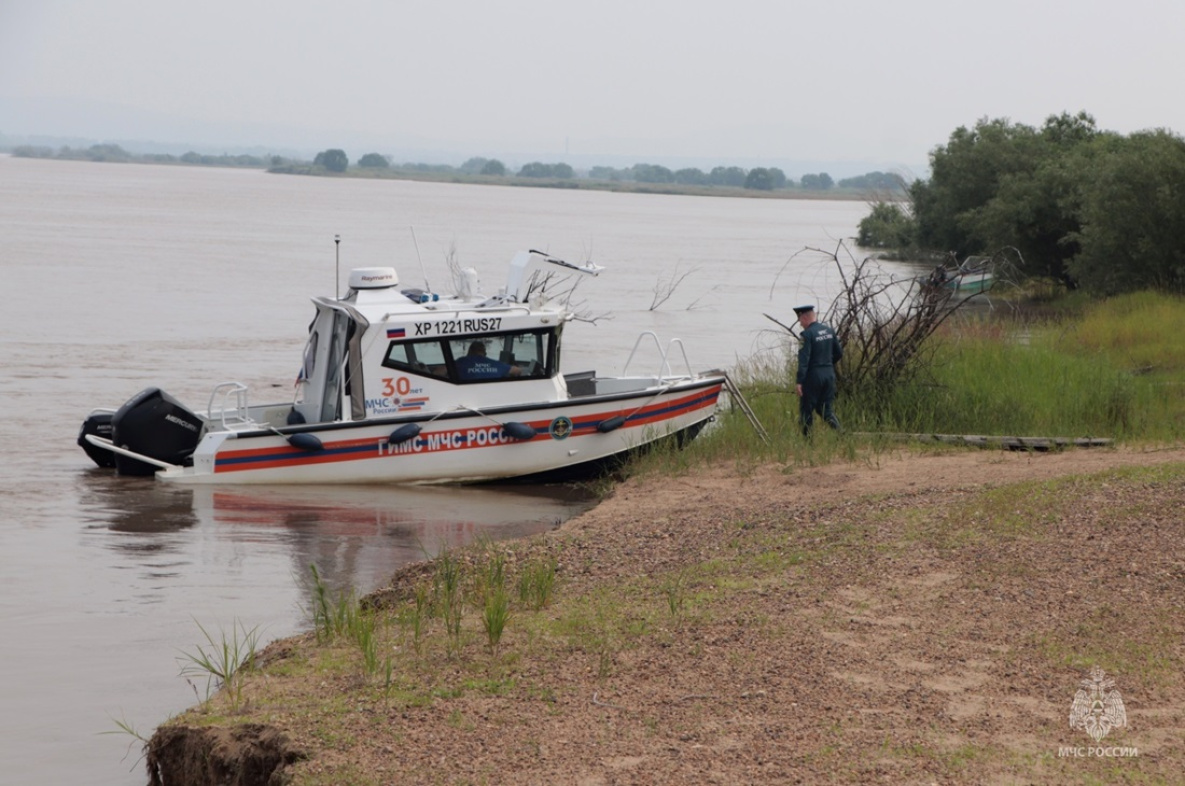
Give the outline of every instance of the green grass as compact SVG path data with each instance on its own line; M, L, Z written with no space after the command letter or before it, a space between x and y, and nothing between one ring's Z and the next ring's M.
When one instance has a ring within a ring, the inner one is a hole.
M751 360L731 372L771 439L764 443L740 411L722 411L717 422L686 450L656 450L632 462L626 473L682 474L702 464L733 463L742 474L768 462L780 463L790 471L845 460L875 463L883 452L900 446L886 435L902 433L1087 438L1160 445L1185 439L1185 302L1182 298L1156 293L1137 293L1100 302L1073 297L1063 309L1043 309L1043 319L1010 312L951 321L932 341L925 361L907 381L888 391L841 389L836 408L846 433L839 436L820 426L808 441L798 433L798 402L792 391L793 346L781 357L768 355Z
M1150 691L1160 690L1173 682L1180 674L1180 659L1173 656L1180 636L1180 626L1162 611L1133 620L1134 609L1101 604L1078 619L1071 620L1035 638L1033 642L1039 652L1057 667L1082 672L1095 665L1112 674L1121 674Z
M1185 333L1185 302L1182 298L1154 292L1141 292L1116 297L1088 308L1080 319L1072 321L1058 338L1057 345L1067 351L1075 353L1102 353L1115 366L1130 372L1155 373L1179 382L1185 377L1185 343L1181 340Z
M1126 437L1144 427L1137 402L1140 395L1137 381L1120 370L1098 363L1097 359L1057 351L1044 336L1034 335L1028 344L969 336L954 336L940 342L930 378L923 377L891 392L882 415L867 405L852 415L857 424L872 431L883 425L898 431L917 433Z
M891 394L885 424L904 431L1047 436L1099 436L1122 440L1173 441L1185 436L1185 341L1185 300L1157 293L1141 293L1088 304L1079 315L1036 325L1018 319L963 323L939 337L931 370ZM851 403L859 406L859 392Z
M553 557L529 561L520 575L518 583L518 593L520 602L529 609L536 611L546 607L551 599L556 584L557 560Z
M484 606L482 612L482 624L487 637L487 645L492 655L496 654L508 621L511 617L510 604L510 597L505 588L501 587L490 591L486 594Z

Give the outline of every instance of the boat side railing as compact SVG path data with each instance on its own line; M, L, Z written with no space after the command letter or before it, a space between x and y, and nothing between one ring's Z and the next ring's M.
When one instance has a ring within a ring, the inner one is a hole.
M645 338L650 337L659 353L660 357L660 363L657 376L661 379L675 376L670 363L672 353L676 348L682 357L687 377L694 377L687 355L685 347L681 339L675 337L669 341L665 350L661 345L659 338L653 331L644 331L638 336L622 371L622 376L628 376L628 370L641 344Z
M218 384L212 391L207 410L207 416L210 421L218 421L223 429L229 430L235 425L240 425L252 422L248 413L248 387L241 383L232 381Z

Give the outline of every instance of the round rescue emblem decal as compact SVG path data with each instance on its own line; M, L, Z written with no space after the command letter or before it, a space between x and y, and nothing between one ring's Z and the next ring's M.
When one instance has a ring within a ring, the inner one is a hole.
M561 416L556 418L550 423L549 432L552 438L556 440L564 440L569 436L573 428L572 420L565 416Z

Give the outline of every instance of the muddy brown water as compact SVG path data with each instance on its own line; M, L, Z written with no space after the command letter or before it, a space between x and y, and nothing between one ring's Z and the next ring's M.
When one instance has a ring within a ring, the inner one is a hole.
M309 563L315 563L333 587L376 588L401 564L480 537L513 538L551 528L592 503L570 487L365 488L176 488L147 479L117 478L95 467L75 444L80 423L92 407L115 407L144 387L156 384L195 409L203 409L214 384L233 379L249 384L253 402L288 400L311 310L308 297L330 293L351 267L395 265L404 285L450 290L446 255L477 268L487 292L498 289L514 251L527 247L607 266L600 277L582 282L574 299L593 322L575 322L565 331L564 369L619 373L641 331L683 340L694 369L722 368L780 345L762 312L791 322L791 307L805 300L825 301L836 285L831 267L814 257L789 258L806 245L832 249L868 211L864 203L704 198L274 176L255 171L24 160L0 157L0 510L0 782L140 785L145 781L136 740L117 732L117 720L148 736L158 722L194 703L206 687L179 677L180 657L205 642L201 632L258 627L266 640L294 634L307 626ZM687 272L667 302L652 311L656 287ZM642 348L630 370L648 370L658 362Z

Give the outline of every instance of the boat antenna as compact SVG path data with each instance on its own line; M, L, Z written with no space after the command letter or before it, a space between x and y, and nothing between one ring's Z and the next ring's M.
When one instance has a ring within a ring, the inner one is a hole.
M340 299L340 235L336 233L334 237L335 247L335 286L334 290L336 298Z
M413 240L413 244L416 250L417 256L421 269L425 284L426 291L430 293L432 291L420 253L414 230L414 225L410 229Z

